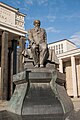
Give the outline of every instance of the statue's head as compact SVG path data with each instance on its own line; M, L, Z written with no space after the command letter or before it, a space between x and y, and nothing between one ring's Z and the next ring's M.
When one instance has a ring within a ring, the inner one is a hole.
M40 20L34 20L33 25L34 23L34 27L35 25L40 26L41 23Z

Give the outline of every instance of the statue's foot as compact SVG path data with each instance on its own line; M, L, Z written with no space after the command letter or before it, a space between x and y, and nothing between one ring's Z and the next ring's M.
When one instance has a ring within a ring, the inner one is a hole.
M35 65L35 68L38 68L39 66L40 65Z
M45 65L40 65L41 68L45 67L43 66Z

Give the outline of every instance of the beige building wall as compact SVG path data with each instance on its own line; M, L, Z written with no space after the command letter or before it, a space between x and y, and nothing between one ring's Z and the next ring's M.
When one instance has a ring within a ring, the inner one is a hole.
M59 71L66 74L66 88L68 95L77 98L75 97L80 97L80 48L77 48L75 44L70 41L66 39L56 42L51 43L47 46L52 49L53 49L55 48L55 53L57 53L57 56L59 60ZM59 52L61 48L60 46L63 46L63 48L62 52ZM57 47L57 50L56 48Z
M24 20L25 14L22 13L17 9L1 2L0 3L0 68L1 66L0 73L0 99L3 100L9 100L12 94L14 89L13 84L13 75L17 73L17 46L20 46L21 50L20 52L22 53L23 49L23 42L25 42L26 37L26 33L27 33L24 26L25 21ZM19 67L21 71L22 68L22 61ZM19 55L20 59L21 62L22 60L22 59Z
M78 96L80 96L80 58L76 59L76 67L77 79L78 91Z
M69 96L73 96L73 92L72 79L72 73L71 62L69 61L68 60L65 64L66 77L66 89Z
M1 66L0 68L0 96L1 94Z
M66 48L67 46L66 51L72 50L77 48L75 44L66 40L65 43ZM64 47L64 49L65 49L65 48Z
M70 61L66 61L64 65L65 69L66 79L66 89L69 96L73 96L73 85L72 81L73 83L72 78L72 70L71 61L69 60ZM79 97L80 95L80 58L76 58L76 62L75 60L76 64L76 69L75 67L76 71L77 81L76 80L77 86L77 93Z
M71 51L69 50L76 49L77 48L75 44L70 41L66 39L64 39L56 42L50 43L49 42L48 46L50 49L54 49L56 54L60 54L64 52Z
M80 50L78 47L77 49L71 50L58 55L57 56L59 60L59 62L62 61L62 64L60 64L60 68L64 67L63 68L63 73L67 74L66 75L66 88L68 95L77 98L75 97L80 97ZM59 69L60 71L62 70L60 69Z

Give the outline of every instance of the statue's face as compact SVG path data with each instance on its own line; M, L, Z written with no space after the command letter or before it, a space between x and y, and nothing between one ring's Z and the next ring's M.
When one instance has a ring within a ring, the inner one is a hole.
M37 22L33 25L36 27L39 27L40 25L41 24Z
M40 21L39 20L35 20L34 23L34 24L35 27L39 27L40 25Z

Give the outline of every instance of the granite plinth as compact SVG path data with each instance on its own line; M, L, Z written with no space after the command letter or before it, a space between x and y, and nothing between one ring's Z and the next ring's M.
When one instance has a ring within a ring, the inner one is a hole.
M21 115L19 115L6 111L0 111L0 120L80 120L80 110L76 111L75 110L71 112L68 116L62 115L53 115L52 117L48 116L43 115L45 116L42 116L37 115L33 116Z
M65 120L65 116L59 115L58 116L54 115L51 117L43 115L45 116L43 116L37 115L33 116L19 115L6 111L0 111L0 120Z
M59 76L61 81L61 75L60 77L56 70L52 71L53 72L47 71L45 72L44 70L40 71L36 69L35 71L24 71L13 76L13 81L16 85L16 88L12 97L8 104L7 111L9 111L16 114L20 115L33 116L41 116L39 117L44 118L44 116L49 119L53 117L55 115L61 115L63 116L73 110L73 105L71 100L67 94L65 88L57 83L57 78L59 81ZM65 77L62 77L62 81L64 78Z
M34 64L34 60L32 59L25 58L24 67L25 70L28 69L26 70L30 69L34 69L35 68ZM47 69L52 69L52 70L57 67L58 67L58 64L54 62L52 62L48 60L44 63L44 67Z

